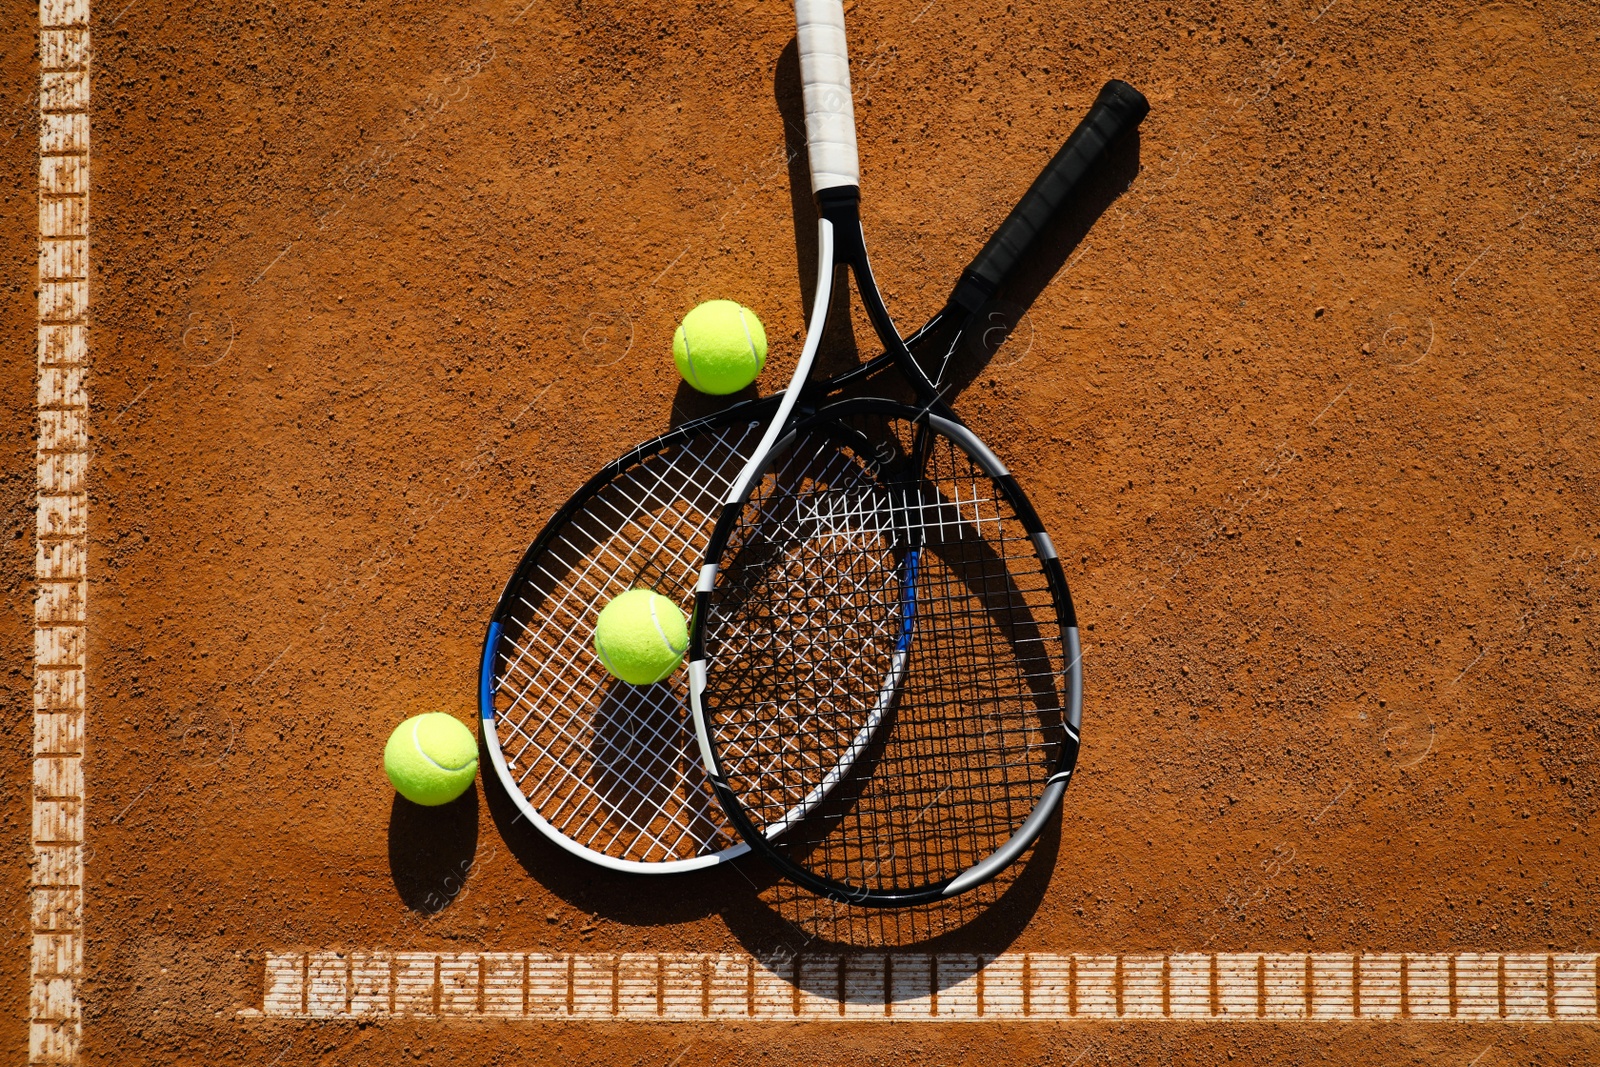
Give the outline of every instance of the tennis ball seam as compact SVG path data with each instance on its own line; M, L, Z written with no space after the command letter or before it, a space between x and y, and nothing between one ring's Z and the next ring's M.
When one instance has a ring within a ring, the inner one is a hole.
M687 644L681 649L675 646L671 639L665 632L658 615L656 602L660 594L654 594L650 600L650 609L652 622L667 649L681 657L687 650Z
M609 674L617 677L617 673L605 648L605 644L603 635L598 635L595 642L596 650L603 665Z
M419 755L430 764L441 771L452 774L465 770L468 764L452 767L440 763L429 754L421 743L419 733L422 723L420 715L412 725L412 739L414 747ZM475 757L471 762L476 763Z
M685 356L685 360L692 385L699 391L705 391L695 368L694 357L687 330L680 325L677 332L682 337Z
M758 375L764 367L764 358L757 350L746 317L746 308L740 304L739 311L739 320L744 331L751 354L756 364Z
M605 641L603 637L598 637L596 643L596 647L602 662L608 673L621 680L621 677L605 647Z

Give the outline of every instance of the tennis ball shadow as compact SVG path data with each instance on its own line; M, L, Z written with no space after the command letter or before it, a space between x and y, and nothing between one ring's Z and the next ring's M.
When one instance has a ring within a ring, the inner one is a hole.
M704 394L681 379L673 399L669 424L674 427L717 413L735 404L757 398L760 394L758 377L757 382L732 394L718 395Z
M478 832L480 799L476 783L459 798L441 806L421 806L396 795L392 804L388 838L390 870L394 886L403 903L411 910L431 915L444 909L462 892L475 861Z

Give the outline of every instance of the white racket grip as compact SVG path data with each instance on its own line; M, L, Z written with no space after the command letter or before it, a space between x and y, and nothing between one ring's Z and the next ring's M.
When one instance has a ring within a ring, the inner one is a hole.
M836 187L859 186L859 165L851 93L846 35L842 0L795 0L798 40L810 169L814 194Z

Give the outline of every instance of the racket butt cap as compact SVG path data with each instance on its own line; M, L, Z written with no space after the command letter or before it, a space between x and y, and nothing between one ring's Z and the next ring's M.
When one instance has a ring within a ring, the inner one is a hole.
M1149 113L1150 105L1144 94L1127 82L1119 79L1111 79L1106 82L1098 93L1094 107L1110 109L1122 133L1137 127Z

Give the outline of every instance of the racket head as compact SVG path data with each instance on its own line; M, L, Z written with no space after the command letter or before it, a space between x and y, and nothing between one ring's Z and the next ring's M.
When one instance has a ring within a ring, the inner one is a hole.
M609 600L633 587L650 587L691 612L694 578L723 498L765 426L768 404L758 401L676 428L607 465L569 499L529 546L499 598L488 628L480 667L479 700L483 735L495 772L522 814L558 846L601 867L638 873L672 873L714 866L748 851L715 802L700 770L682 670L652 686L631 686L609 676L592 645L594 618Z
M852 130L848 154L835 153L834 178L814 185L825 212L819 220L819 283L807 340L788 393L747 403L668 432L611 463L574 494L530 546L501 596L488 628L480 670L479 703L489 761L522 813L561 848L605 867L644 873L665 873L709 866L738 856L748 848L708 814L706 788L688 785L706 742L691 743L683 725L690 717L682 673L640 695L613 689L595 660L581 612L637 584L656 546L679 558L683 565L659 570L656 589L686 607L702 556L682 547L705 540L726 472L715 458L720 435L740 431L739 448L755 454L762 426L778 426L801 395L826 396L895 362L913 386L925 380L910 352L1000 285L1046 222L1069 200L1074 186L1114 138L1143 118L1143 110L1106 111L1112 84L1002 224L1003 249L992 240L965 271L947 306L916 333L900 341L871 279L856 211L853 120L848 114L848 64L839 84L818 98L819 107ZM808 383L836 266L829 207L843 210L844 233L857 245L844 259L866 277L874 328L885 340L887 351L824 382ZM641 545L629 545L590 511L613 513L606 493L656 503L653 513L664 527ZM574 562L559 552L570 536L600 555L613 542L615 560L593 569L591 595L561 594L557 579ZM797 12L819 52L842 51L843 14L838 0L813 0L814 13ZM672 826L706 828L677 834L669 848L638 830L639 812L662 811L674 803L683 814ZM540 635L540 609L546 604L569 623L555 631L564 654L541 659L527 643ZM779 827L800 821L831 787L825 772L820 794L791 808ZM848 749L831 767L840 776L855 762ZM704 477L684 472L705 461L712 472ZM1123 95L1148 110L1135 90L1123 86ZM1072 609L1056 564L1061 599ZM660 772L629 778L642 765ZM1096 138L1083 134L1091 124L1101 128ZM550 748L549 738L563 738L559 751ZM825 155L812 146L813 165Z
M1050 539L1009 470L975 435L950 415L882 399L832 403L779 439L744 499L718 519L698 591L691 634L690 696L707 773L731 821L748 843L796 883L832 899L870 906L904 906L943 899L985 883L1024 852L1057 809L1078 757L1082 694L1081 651L1070 593Z
M479 674L479 715L491 765L520 812L562 849L603 867L636 873L677 873L721 864L748 851L705 784L689 710L686 677L681 671L652 687L633 687L609 678L591 644L594 617L611 597L645 584L692 612L695 584L715 519L786 395L775 393L684 424L639 446L607 465L574 493L531 543L499 597L486 633ZM892 366L894 355L886 351L808 386L807 394L822 398ZM949 310L943 308L909 339L913 344L943 331ZM639 819L652 811L664 823L653 830Z

